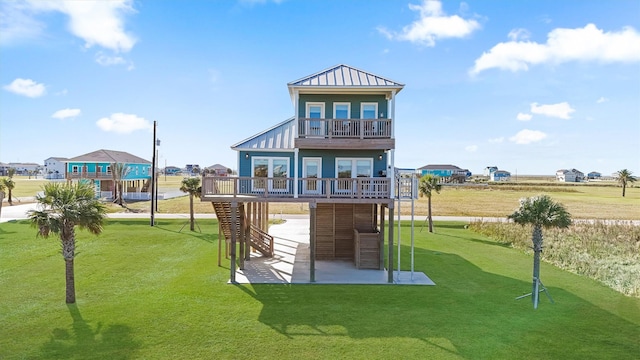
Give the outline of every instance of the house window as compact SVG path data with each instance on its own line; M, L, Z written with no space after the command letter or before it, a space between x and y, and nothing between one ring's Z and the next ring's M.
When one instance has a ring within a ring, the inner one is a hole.
M72 168L72 173L78 173L79 171L79 167L77 165L73 165Z
M350 103L334 103L334 116L333 114L334 119L349 119L350 117Z
M351 190L354 182L351 180L341 180L341 179L364 178L368 178L372 177L373 167L373 159L369 158L370 159L357 158L359 159L336 158L336 172L338 180L337 181L336 190L341 191Z
M252 176L255 178L265 178L263 179L254 179L252 182L253 191L263 191L267 189L270 191L279 191L281 192L288 191L288 182L289 158L277 157L270 158L268 157L252 157Z
M376 103L362 103L361 110L361 119L377 119L378 108L378 104Z
M325 119L325 103L306 103L306 117L310 119ZM312 120L307 123L307 135L324 135L324 121L318 120Z

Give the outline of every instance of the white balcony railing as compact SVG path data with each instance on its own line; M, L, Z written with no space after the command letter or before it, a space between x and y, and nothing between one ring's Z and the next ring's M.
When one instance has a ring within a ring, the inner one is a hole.
M385 178L298 178L297 195L294 191L294 186L295 179L291 178L239 177L219 177L203 176L202 181L202 199L221 197L234 197L245 196L268 198L292 198L296 197L301 198L340 198L363 199L383 199L390 198L390 180Z
M373 139L386 139L391 138L391 119L321 119L299 118L298 135L301 138L327 138L329 139L336 138Z

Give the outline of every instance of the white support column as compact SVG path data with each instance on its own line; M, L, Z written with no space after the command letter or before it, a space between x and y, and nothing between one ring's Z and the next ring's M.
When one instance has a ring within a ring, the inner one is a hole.
M294 112L295 123L294 138L298 139L300 130L299 127L299 92L296 88L296 90L294 90L294 108L295 114Z
M293 186L294 190L294 198L298 198L298 182L299 176L298 178L299 166L298 164L299 160L299 149L295 147L294 152L294 182Z

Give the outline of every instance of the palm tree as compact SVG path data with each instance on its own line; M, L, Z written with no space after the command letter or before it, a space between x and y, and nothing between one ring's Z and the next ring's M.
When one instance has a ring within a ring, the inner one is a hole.
M75 303L74 259L75 255L75 227L77 226L81 229L86 229L91 233L97 235L101 233L103 229L102 225L106 215L106 207L95 198L94 190L91 184L80 182L74 183L50 183L43 186L44 193L35 197L39 205L39 210L29 210L29 217L33 226L38 228L38 235L47 239L51 233L59 235L62 247L62 255L65 261L66 287L66 304Z
M519 208L512 214L508 216L508 219L513 220L516 224L533 226L532 237L534 256L532 297L534 308L537 308L539 297L538 297L540 286L546 291L545 287L541 285L539 273L540 271L540 256L543 246L543 239L542 228L549 228L553 227L560 228L568 228L572 223L570 214L562 204L555 202L547 195L540 195L533 197L521 199Z
M112 178L114 183L114 191L113 202L118 203L121 207L123 204L123 179L131 172L131 168L123 163L119 163L111 163L110 166L112 174Z
M624 169L617 172L615 177L616 181L620 183L622 186L622 196L625 197L627 184L629 184L633 183L637 180L633 175L632 177L632 172L626 169Z
M442 186L439 181L439 177L431 174L426 174L420 178L418 186L420 197L427 196L428 200L428 216L429 232L433 233L432 208L431 198L434 191L439 194Z
M2 179L2 183L5 189L8 191L7 196L8 202L11 207L13 203L12 199L13 199L12 191L15 187L15 182L12 178L12 176L5 178Z
M190 202L190 230L195 232L195 226L194 209L193 202L194 196L200 198L201 194L200 177L190 177L182 179L182 184L180 188L181 191L189 194Z

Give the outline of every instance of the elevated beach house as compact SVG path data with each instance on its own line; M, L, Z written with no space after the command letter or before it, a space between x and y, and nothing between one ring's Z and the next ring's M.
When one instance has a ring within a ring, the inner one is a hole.
M65 176L68 181L90 181L95 187L96 197L103 198L113 198L115 185L118 180L123 181L123 195L124 199L137 199L146 200L150 199L151 162L126 152L102 149L71 158L66 160L66 175ZM123 171L119 180L113 171L113 167L117 164L122 164Z
M350 260L359 269L388 269L389 282L393 282L393 211L388 211L388 224L385 228L386 209L393 209L394 197L393 171L394 161L395 98L405 85L347 65L341 64L291 82L287 84L294 111L294 116L233 145L232 149L238 152L238 177L228 177L205 175L202 182L202 201L212 202L225 236L231 242L231 281L235 281L236 241L240 248L240 267L249 257L249 246L268 256L272 255L272 240L265 234L269 203L278 202L308 203L310 215L310 282L315 280L315 260ZM385 268L384 230L388 230L387 263Z

